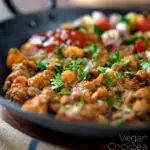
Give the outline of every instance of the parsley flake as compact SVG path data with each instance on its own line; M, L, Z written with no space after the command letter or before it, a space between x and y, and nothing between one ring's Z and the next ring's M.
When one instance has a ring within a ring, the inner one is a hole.
M127 113L131 113L132 111L132 109L127 107L127 109L126 107L124 111Z
M71 92L67 91L62 91L57 93L59 95L71 95Z
M100 52L101 48L100 50L100 46L99 48L98 45L96 43L92 42L90 46L86 48L83 49L85 53L86 52L96 53Z
M36 62L37 68L44 70L47 66L49 62L48 60L37 60Z
M82 73L80 74L80 78L81 80L85 80L87 77L90 71L90 69L94 66L90 63L88 63L88 65L84 68Z
M148 69L150 66L150 60L147 60L143 61L140 65L141 68L144 69Z
M114 74L115 78L119 79L122 78L122 74L117 71L115 71Z
M64 86L64 84L62 80L61 81L61 77L60 74L56 74L55 79L52 79L50 80L51 82L52 87L51 85L52 90L55 90Z

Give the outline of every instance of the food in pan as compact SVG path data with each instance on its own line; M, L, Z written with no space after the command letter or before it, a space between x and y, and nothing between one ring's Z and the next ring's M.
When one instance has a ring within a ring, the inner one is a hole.
M22 104L22 111L32 111L43 114L54 113L57 119L60 119L74 121L89 121L104 124L118 125L127 124L137 124L142 125L150 122L150 15L146 13L143 14L129 13L124 16L117 14L112 14L107 16L102 12L95 11L90 15L86 15L72 22L66 22L58 29L44 33L39 33L32 36L26 43L22 45L20 49L12 48L9 51L7 59L7 65L12 71L8 76L4 84L4 91L7 99Z

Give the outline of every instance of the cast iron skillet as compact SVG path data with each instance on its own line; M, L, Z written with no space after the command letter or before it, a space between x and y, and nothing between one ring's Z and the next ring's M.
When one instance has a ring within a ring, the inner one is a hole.
M14 47L18 47L28 39L32 34L43 31L47 31L49 29L54 29L56 28L65 21L69 20L73 20L85 14L90 13L94 10L100 10L107 14L117 12L115 13L125 14L130 11L134 11L140 13L144 11L150 11L147 9L141 9L136 8L124 9L108 9L104 8L98 9L85 9L81 8L61 9L54 9L43 12L27 15L21 15L18 10L13 7L10 0L5 0L6 3L11 10L13 12L18 16L14 19L9 20L0 24L0 69L1 67L0 74L0 88L1 86L0 95L0 104L14 112L15 112L21 117L39 125L46 128L72 135L83 137L91 137L104 138L117 137L121 132L128 133L140 133L145 134L150 130L150 126L147 125L143 127L135 127L123 126L119 127L105 126L99 124L87 122L68 122L60 120L55 120L55 115L51 114L47 115L40 115L35 113L25 112L21 111L21 106L15 103L7 101L3 96L2 87L5 79L9 72L5 64L5 62L8 52L9 48ZM56 5L54 0L53 0L52 7L53 9Z

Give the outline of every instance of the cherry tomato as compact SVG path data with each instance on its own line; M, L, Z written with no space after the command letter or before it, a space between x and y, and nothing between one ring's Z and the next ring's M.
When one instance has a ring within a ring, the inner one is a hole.
M106 30L110 29L110 25L108 21L107 20L103 20L98 22L95 24L101 28L101 29Z
M136 52L142 52L146 50L147 48L147 44L142 40L136 40L135 44L135 48Z
M150 31L150 17L149 15L146 19L144 16L139 16L137 19L137 26L139 30L143 32Z

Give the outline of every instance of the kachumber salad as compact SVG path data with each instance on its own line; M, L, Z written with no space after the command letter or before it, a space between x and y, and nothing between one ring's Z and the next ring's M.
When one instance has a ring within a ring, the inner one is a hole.
M124 16L117 14L112 14L108 17L102 12L95 11L90 15L86 15L72 22L66 22L58 29L44 33L39 33L32 36L19 50L15 48L10 48L7 60L7 65L12 71L8 76L4 84L4 91L7 99L22 104L22 111L32 111L43 114L55 113L57 118L65 120L78 121L76 120L96 122L103 124L121 125L124 124L145 124L150 122L150 15L146 13L142 14L130 13Z

